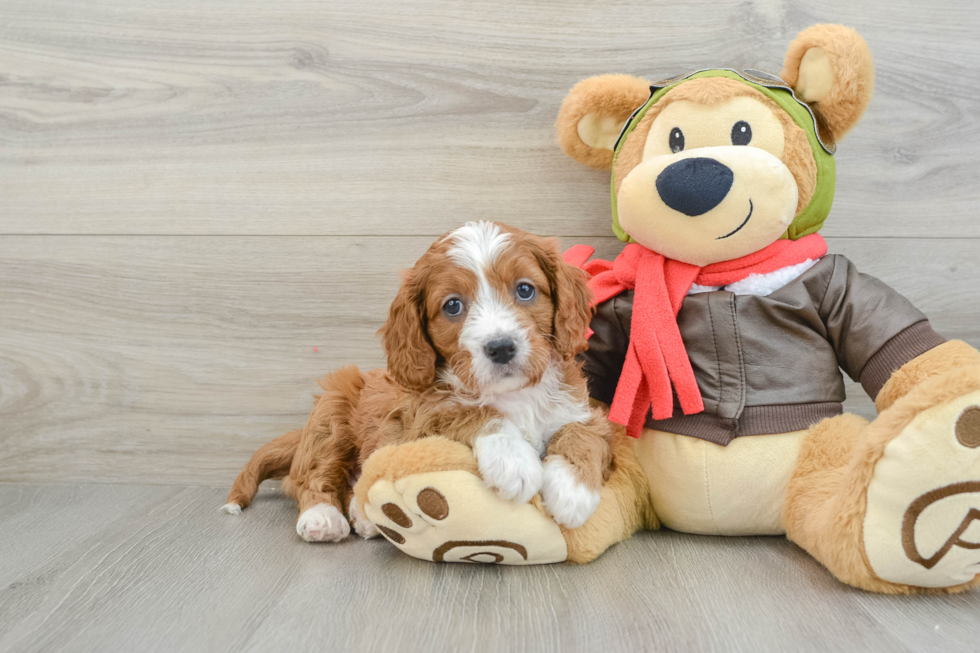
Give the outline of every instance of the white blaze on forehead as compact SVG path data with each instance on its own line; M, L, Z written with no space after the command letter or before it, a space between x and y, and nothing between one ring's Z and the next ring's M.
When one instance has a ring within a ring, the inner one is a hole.
M454 242L448 253L454 262L474 272L483 281L484 271L494 263L497 257L510 240L510 234L502 232L499 226L491 222L485 221L476 221L467 223L450 234L449 238Z
M471 354L471 372L482 388L489 391L509 389L522 385L524 381L523 374L501 376L501 369L486 356L485 346L494 339L509 338L514 342L516 351L511 367L521 369L529 356L530 338L517 316L510 301L491 285L487 277L487 270L493 266L500 254L511 241L510 234L503 232L498 225L487 221L468 222L448 236L453 243L448 252L449 257L460 266L473 272L477 279L477 292L470 305L460 336L460 342Z

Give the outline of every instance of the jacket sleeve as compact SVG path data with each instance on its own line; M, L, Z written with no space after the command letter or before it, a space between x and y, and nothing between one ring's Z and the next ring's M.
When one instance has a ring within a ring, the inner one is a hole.
M903 296L876 278L858 272L854 265L843 256L836 256L834 268L819 308L819 312L841 367L853 380L860 381L866 392L874 399L893 372L920 355L945 342L944 338L934 331L926 317Z
M583 370L587 379L591 398L611 405L624 363L629 341L629 330L632 302L632 291L628 291L599 305L590 325L593 333L589 340L588 350L578 357L583 363Z

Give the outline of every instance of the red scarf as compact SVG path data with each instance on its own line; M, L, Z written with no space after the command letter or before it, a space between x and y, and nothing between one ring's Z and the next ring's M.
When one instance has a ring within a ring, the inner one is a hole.
M818 233L793 241L784 239L745 257L700 267L667 258L636 243L628 244L614 262L599 259L586 262L595 249L584 245L575 245L564 253L564 261L584 269L591 277L589 283L596 304L604 302L629 289L635 289L631 327L631 336L626 357L609 415L612 421L626 426L628 435L639 437L651 406L653 419L667 419L673 415L673 387L684 415L690 415L704 411L703 401L676 320L683 301L692 285L726 286L754 274L766 274L785 267L820 258L828 252L826 242Z

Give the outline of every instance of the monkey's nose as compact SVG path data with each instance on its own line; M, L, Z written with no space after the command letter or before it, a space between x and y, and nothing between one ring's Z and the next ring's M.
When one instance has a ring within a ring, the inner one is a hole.
M725 199L733 183L733 173L731 169L715 159L704 157L694 157L680 160L666 167L657 178L656 183L657 190L664 203L672 209L692 217L701 215L714 208Z

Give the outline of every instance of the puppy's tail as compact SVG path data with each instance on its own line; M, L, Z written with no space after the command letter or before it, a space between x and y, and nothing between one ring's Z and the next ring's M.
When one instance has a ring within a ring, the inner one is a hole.
M298 429L286 433L263 446L255 453L239 474L234 483L222 511L232 514L241 514L242 509L249 506L257 493L259 485L265 480L282 478L288 475L305 429ZM344 423L357 402L365 381L356 366L351 365L340 369L319 382L326 393L315 406L312 422L316 423L333 421L321 419L325 416L317 414L325 410Z
M281 478L287 475L303 432L301 428L286 433L263 446L256 451L235 480L223 510L232 514L240 514L242 509L250 504L257 492L261 482L270 478Z

